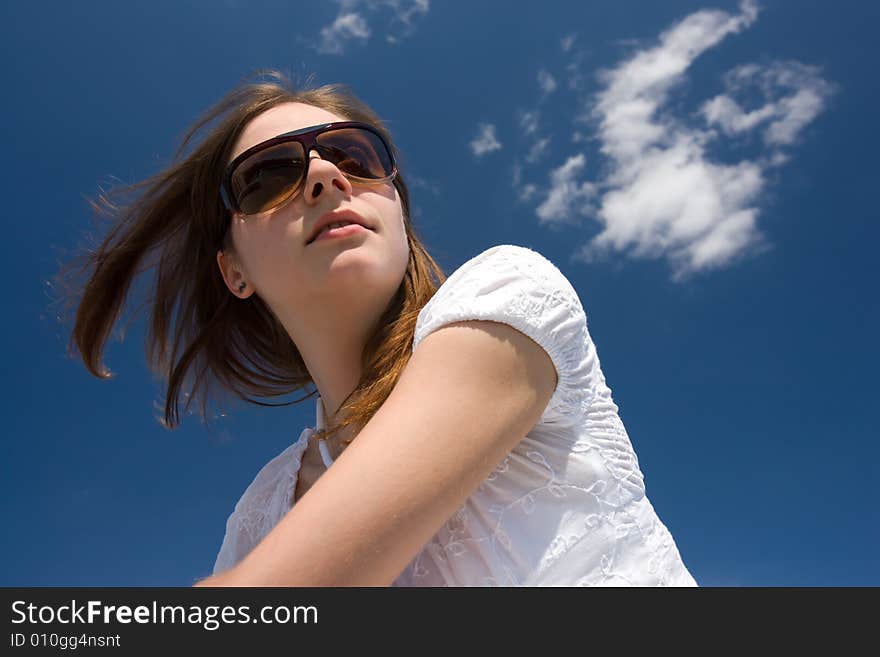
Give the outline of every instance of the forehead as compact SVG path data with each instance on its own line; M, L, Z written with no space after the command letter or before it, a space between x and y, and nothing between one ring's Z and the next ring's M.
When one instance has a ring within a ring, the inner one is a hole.
M252 119L242 132L232 150L230 161L249 148L275 136L302 128L333 121L340 121L345 119L324 109L303 103L286 103L273 107Z

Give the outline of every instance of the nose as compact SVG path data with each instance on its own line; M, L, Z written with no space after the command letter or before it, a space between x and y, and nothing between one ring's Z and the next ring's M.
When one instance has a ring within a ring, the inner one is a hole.
M352 191L351 183L334 164L322 158L314 148L309 154L309 168L304 193L304 198L307 203L312 204L318 203L324 193L331 193L334 189L345 195L350 195Z

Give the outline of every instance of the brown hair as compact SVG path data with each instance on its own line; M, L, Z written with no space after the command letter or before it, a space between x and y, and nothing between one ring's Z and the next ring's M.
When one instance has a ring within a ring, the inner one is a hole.
M293 101L323 108L347 120L364 121L378 128L391 147L400 169L402 160L389 133L377 114L342 84L297 88L282 72L270 69L255 71L198 119L185 135L169 167L137 184L114 189L88 201L97 216L109 216L114 223L98 248L88 249L78 270L85 283L64 283L65 269L58 275L67 289L68 308L79 300L68 351L78 350L88 371L100 379L113 377L101 361L106 341L124 306L133 280L144 271L155 268L146 350L149 367L167 382L163 425L172 430L179 422L178 396L185 395L185 411L198 399L203 422L208 420L207 402L217 387L248 402L264 406L286 406L315 396L317 389L297 400L270 404L253 397L276 398L314 383L295 344L268 306L255 294L242 301L231 295L216 264L216 251L229 216L219 197L221 175L237 138L252 118L277 105ZM326 427L328 437L353 424L359 432L390 394L409 358L418 313L446 278L417 235L411 223L409 196L402 172L393 181L401 200L410 255L404 278L363 350L361 380L339 409L341 420ZM182 161L177 159L198 130L217 119L219 123ZM143 190L130 205L116 205L108 196L119 196ZM270 77L270 82L245 82L254 75ZM223 242L223 248L231 247L231 230Z

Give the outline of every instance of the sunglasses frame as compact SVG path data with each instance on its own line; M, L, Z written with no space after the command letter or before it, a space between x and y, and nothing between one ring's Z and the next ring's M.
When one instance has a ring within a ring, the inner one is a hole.
M321 155L321 149L317 142L317 137L323 133L346 128L357 128L364 129L376 135L384 146L389 157L392 170L391 174L380 179L359 177L341 171L347 178L361 183L372 184L384 183L394 179L398 172L397 164L392 149L379 131L373 126L367 123L356 121L337 121L303 128L276 136L249 148L234 159L224 170L220 188L220 195L224 206L230 213L251 216L267 212L280 206L288 201L299 192L308 175L311 150L317 150ZM270 147L287 142L297 142L303 147L305 158L303 172L293 191L276 205L251 215L247 215L242 211L232 193L231 179L238 166L252 156Z

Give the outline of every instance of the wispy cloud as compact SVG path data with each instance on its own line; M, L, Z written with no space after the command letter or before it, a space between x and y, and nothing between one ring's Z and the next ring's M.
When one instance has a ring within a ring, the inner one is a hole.
M414 0L409 3L398 0L387 0L387 4L393 8L396 20L403 24L404 28L403 32L397 35L391 34L386 35L386 40L392 43L396 43L406 37L411 36L415 29L415 19L428 13L429 9L429 0Z
M339 14L332 24L321 29L321 41L318 47L318 52L324 54L342 54L347 43L353 40L367 41L371 33L366 20L358 13Z
M429 9L429 0L336 0L339 10L333 22L320 30L320 42L314 46L319 53L341 55L352 42L365 43L373 34L368 21L380 10L387 10L391 12L390 18L383 18L379 21L386 31L385 40L390 43L397 43L414 32L416 19L428 13Z
M531 199L537 192L537 186L532 183L523 184L522 173L522 166L516 161L513 166L513 173L512 184L518 195L520 201L525 202Z
M581 182L577 180L585 165L585 157L580 154L570 158L560 167L550 173L551 185L544 200L537 208L537 214L541 222L556 224L573 222L573 218L581 214L589 214L593 208L590 201L596 194L595 184L588 182Z
M424 189L436 196L440 194L440 187L436 182L420 177L409 171L407 179L413 187Z
M542 69L539 72L537 77L539 86L543 95L545 96L550 94L556 89L557 85L555 78L548 72Z
M495 135L495 126L492 124L487 124L481 123L479 126L479 133L477 137L469 143L474 155L480 157L493 151L501 149L502 145L497 139Z
M727 136L734 136L757 128L763 124L767 124L762 134L764 144L771 147L792 145L804 128L820 114L828 97L835 91L835 86L821 79L816 68L793 62L773 64L765 69L753 64L737 67L725 77L726 94L719 95L705 103L700 111L709 126L718 125ZM788 96L769 102L762 107L751 111L745 111L730 95L749 85L760 85L765 96L772 96L777 89L786 89L792 92Z
M544 155L551 140L550 137L540 139L533 144L526 158L527 162L532 163L536 162Z
M526 135L534 134L538 129L539 113L536 111L525 111L520 113L519 120L520 126Z
M575 223L584 215L597 219L601 230L575 256L590 261L618 251L634 258L666 258L677 280L697 272L728 265L738 258L768 246L757 226L761 196L766 185L766 170L790 159L783 149L796 143L804 128L821 113L835 86L821 79L816 69L796 62L741 65L724 75L725 93L705 101L693 117L677 117L664 110L673 89L682 83L692 62L727 37L749 28L758 18L758 6L754 0L741 0L738 15L712 9L693 13L660 34L658 44L638 50L615 67L599 72L600 90L581 111L576 123L593 126L601 154L608 160L598 183L585 182L585 155L572 156L550 173L550 185L529 196L541 200L535 210L540 223ZM711 161L706 147L719 138L735 139L760 129L765 153L755 159L729 163ZM751 86L757 86L767 100L763 106L747 111L732 96ZM702 125L687 125L685 118L698 119ZM524 189L521 179L516 188Z
M573 90L579 90L583 87L585 78L583 71L584 67L584 62L587 56L586 52L582 50L578 50L573 53L570 61L566 65L566 70L568 74L568 87Z

